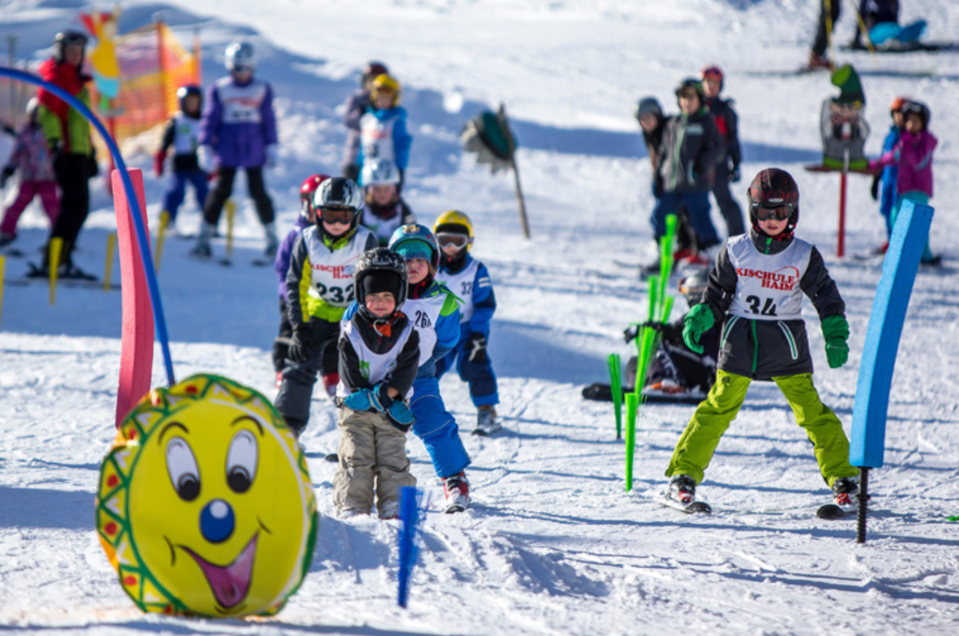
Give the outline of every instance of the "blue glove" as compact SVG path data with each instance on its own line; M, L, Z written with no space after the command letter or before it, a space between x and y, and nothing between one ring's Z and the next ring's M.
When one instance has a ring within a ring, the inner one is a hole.
M362 412L371 410L373 408L371 400L371 391L368 389L360 389L343 399L343 404L354 411Z
M395 399L386 412L388 418L392 424L401 430L407 431L416 420L411 411L404 401Z
M388 387L384 382L380 382L371 389L371 400L373 408L380 412L384 412L388 410L393 403L393 399L388 395Z

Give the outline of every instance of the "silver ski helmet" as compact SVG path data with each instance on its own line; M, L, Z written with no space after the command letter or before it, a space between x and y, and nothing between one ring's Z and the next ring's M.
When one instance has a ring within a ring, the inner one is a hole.
M393 296L396 304L394 314L399 311L406 300L408 291L408 274L406 264L402 257L391 249L383 247L379 247L364 252L356 264L354 272L354 292L359 312L370 320L382 319L372 314L365 306L366 296L371 293L390 292Z
M255 50L252 44L248 42L234 42L227 47L225 55L225 66L227 70L231 72L244 71L254 71L256 64L256 59Z
M57 33L54 39L53 45L55 58L58 63L63 63L65 60L65 50L67 46L74 45L80 45L83 49L84 53L81 57L79 67L82 68L85 55L85 48L89 40L85 34L79 31L69 29Z
M372 159L364 163L360 176L360 185L364 187L376 185L399 184L400 180L399 170L392 160L384 158Z
M702 295L707 286L709 269L701 269L703 270L679 280L678 289L685 298L690 308L702 302Z

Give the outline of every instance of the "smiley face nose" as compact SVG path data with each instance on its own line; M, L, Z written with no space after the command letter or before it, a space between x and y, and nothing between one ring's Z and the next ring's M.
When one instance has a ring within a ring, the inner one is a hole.
M231 506L225 500L217 499L209 502L202 510L200 520L200 527L203 537L212 543L218 543L224 541L230 537L235 527L235 517Z

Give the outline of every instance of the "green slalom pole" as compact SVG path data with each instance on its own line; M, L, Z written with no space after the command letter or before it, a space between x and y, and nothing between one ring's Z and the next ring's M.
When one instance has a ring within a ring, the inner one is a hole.
M627 419L625 444L626 448L625 479L626 492L630 492L632 488L633 478L633 462L635 446L635 432L636 416L638 397L636 393L629 393L625 396L627 408Z
M619 354L613 353L608 356L608 364L612 397L614 406L614 411L616 427L616 440L622 439L622 390L621 367L621 360Z

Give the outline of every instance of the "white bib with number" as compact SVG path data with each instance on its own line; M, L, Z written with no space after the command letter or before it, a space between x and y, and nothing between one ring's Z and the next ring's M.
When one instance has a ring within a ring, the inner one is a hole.
M174 139L174 151L177 155L194 153L197 149L200 132L200 119L189 117L179 112L173 119L173 123L175 132Z
M444 283L460 300L461 323L466 323L471 319L474 312L473 296L476 273L480 262L474 259L466 267L454 274L444 271L437 272L436 279Z
M358 357L360 372L373 386L387 379L396 367L397 358L406 345L413 330L412 323L408 322L390 351L382 354L377 354L368 348L352 321L342 321L341 326L341 337L347 338L352 345ZM341 397L346 397L350 394L341 380L338 386L337 394ZM413 391L412 386L403 398L408 399L412 398Z
M311 297L319 299L332 306L346 308L354 299L353 277L356 263L363 254L370 231L362 227L358 227L350 242L345 246L332 252L323 243L317 227L311 226L303 230L303 239L306 244L311 271L311 285L308 293Z
M785 250L777 254L763 255L756 247L748 234L731 238L727 243L726 248L731 264L735 267L738 279L735 294L728 313L733 315L756 320L792 320L801 318L802 293L799 283L808 268L812 245L796 237Z
M396 116L391 116L382 121L371 113L365 113L360 120L360 138L365 162L372 159L386 159L395 162L395 155L393 143L393 127L396 120Z
M447 298L447 293L440 293L430 297L406 300L401 308L419 334L419 347L420 353L418 366L422 366L432 357L433 351L438 339L436 332L436 326Z
M252 123L257 124L261 122L261 106L267 95L268 89L267 84L255 79L245 86L237 86L229 76L217 81L216 86L222 110L222 124L233 124Z

